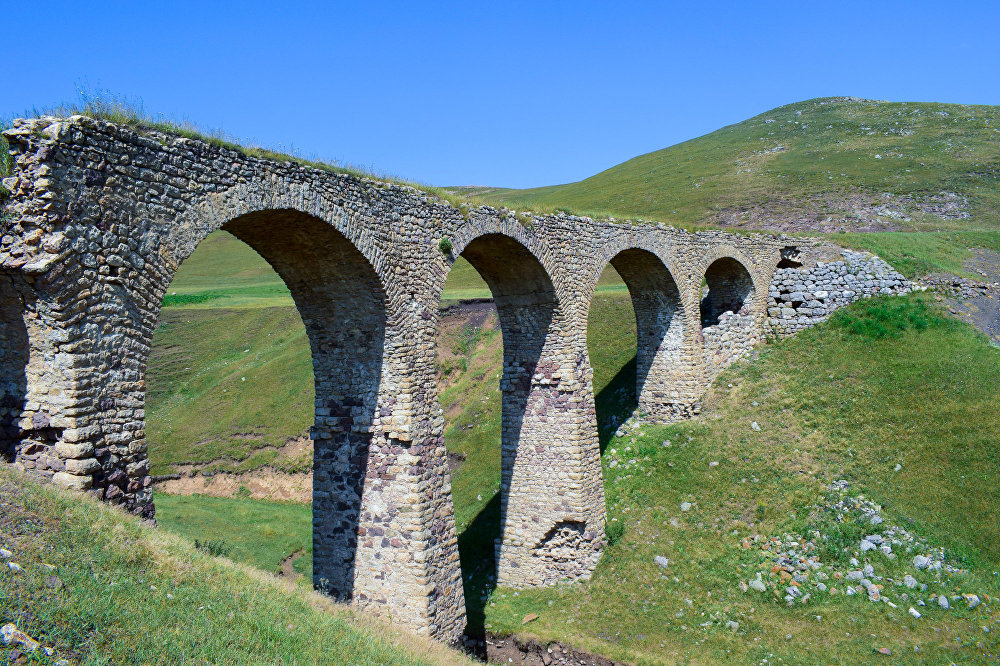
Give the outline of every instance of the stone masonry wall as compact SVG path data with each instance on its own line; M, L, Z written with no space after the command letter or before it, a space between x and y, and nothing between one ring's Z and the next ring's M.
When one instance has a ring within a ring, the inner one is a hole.
M87 493L146 517L154 517L145 428L146 364L164 293L181 262L213 231L226 228L257 250L286 281L306 328L312 352L315 388L314 561L316 587L448 641L464 630L465 610L435 368L435 344L442 288L456 257L465 256L487 280L496 300L504 342L501 495L503 529L496 551L499 583L519 587L587 578L597 565L604 543L605 507L592 379L587 350L587 315L600 273L612 262L632 294L638 325L638 400L651 419L666 422L696 411L701 394L719 371L764 335L769 291L783 297L771 280L788 247L807 256L819 243L764 234L688 233L670 227L452 205L419 189L249 155L205 142L76 116L16 121L4 134L12 148L16 172L2 183L11 193L0 244L0 458L35 477ZM714 284L739 285L740 304L731 292L719 301L738 309L702 330L702 281L716 263L726 269ZM454 250L442 253L439 240L448 238Z
M823 321L836 309L860 299L877 295L904 294L912 290L912 285L886 262L870 254L844 250L841 259L828 262L817 262L813 267L781 268L775 271L768 295L766 328L769 333L781 337L788 336Z

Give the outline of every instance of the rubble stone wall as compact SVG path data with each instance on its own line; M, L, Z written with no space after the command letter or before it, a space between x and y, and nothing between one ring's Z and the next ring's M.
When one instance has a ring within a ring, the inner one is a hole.
M589 577L603 549L605 508L591 370L587 350L587 316L598 278L609 262L620 272L631 292L638 322L638 391L641 407L653 420L668 421L691 413L714 375L761 338L770 320L767 295L784 293L771 282L784 250L807 255L820 245L808 239L718 232L688 233L671 227L455 205L412 187L255 156L202 141L75 116L16 121L4 134L10 144L16 171L2 183L10 193L0 245L0 457L43 480L88 493L148 518L155 516L145 433L146 366L163 296L181 262L214 230L227 229L259 252L286 281L304 323L312 349L315 389L314 584L339 598L391 612L392 617L439 639L454 640L464 629L465 609L435 368L435 344L442 288L456 257L465 256L487 280L496 301L504 343L501 507L503 526L497 552L499 582L517 586L541 585ZM709 298L740 306L703 331L701 318L702 282L716 261L726 270L709 280Z

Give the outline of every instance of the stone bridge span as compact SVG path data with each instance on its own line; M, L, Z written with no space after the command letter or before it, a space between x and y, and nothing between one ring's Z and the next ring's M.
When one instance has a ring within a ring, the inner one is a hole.
M337 597L389 608L394 617L443 640L456 638L464 628L464 603L435 365L435 342L440 298L450 267L461 254L481 273L494 295L503 336L501 538L497 544L498 580L508 585L535 586L588 576L598 562L604 541L605 510L592 379L586 340L588 310L599 276L610 262L626 282L635 305L639 407L654 419L669 420L689 413L716 372L762 336L769 285L787 245L809 246L809 241L768 235L685 232L668 227L455 206L419 189L250 155L191 139L76 117L18 121L6 133L14 160L0 248L0 456L41 479L89 493L149 518L154 514L145 432L145 371L162 299L179 265L210 232L225 228L259 252L287 283L309 335L315 376L314 549L315 583Z

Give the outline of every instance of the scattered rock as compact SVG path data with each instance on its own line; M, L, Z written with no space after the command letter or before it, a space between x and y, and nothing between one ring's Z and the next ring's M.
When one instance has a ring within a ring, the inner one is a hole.
M922 614L914 608L910 606L909 611L909 612L913 617L918 619L922 617Z
M522 620L522 625L527 624L538 619L538 614L532 613L524 616Z
M692 508L692 504L689 502L684 502L680 504L680 510L683 512L687 512Z
M654 563L662 568L666 569L669 564L669 559L663 556L654 556Z
M39 643L26 634L17 629L16 625L9 623L0 628L0 640L2 640L3 644L9 646L14 645L19 646L27 652L33 652L40 647Z

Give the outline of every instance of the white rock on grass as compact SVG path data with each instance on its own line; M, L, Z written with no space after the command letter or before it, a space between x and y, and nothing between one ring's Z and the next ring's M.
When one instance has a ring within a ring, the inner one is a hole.
M909 611L909 612L914 618L918 618L922 617L922 614L914 608L910 606Z
M654 563L662 568L666 569L669 565L669 559L663 556L658 555L654 557Z
M33 652L41 645L25 633L20 631L13 623L9 623L0 628L0 640L5 646L18 645L27 652Z
M690 510L692 508L692 504L689 502L684 502L680 504L680 509L682 512L686 512Z
M946 596L942 594L938 596L937 601L938 604L941 608L946 610L950 608L949 602Z
M754 590L762 593L766 591L766 586L760 578L756 578L749 582L749 587Z
M13 556L13 552L4 548L0 548L0 558L5 559L9 559Z

